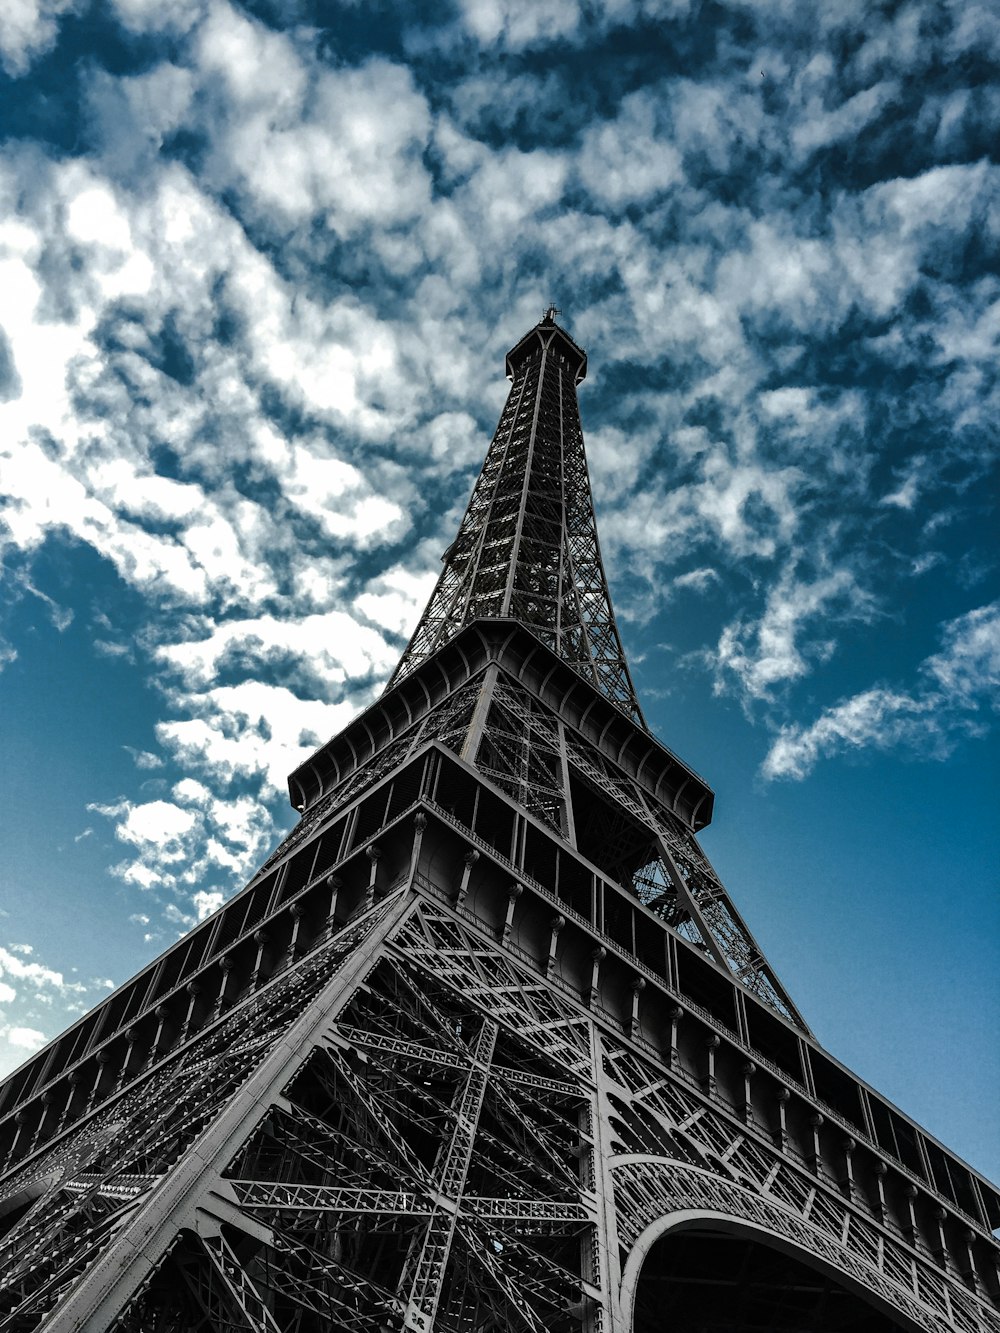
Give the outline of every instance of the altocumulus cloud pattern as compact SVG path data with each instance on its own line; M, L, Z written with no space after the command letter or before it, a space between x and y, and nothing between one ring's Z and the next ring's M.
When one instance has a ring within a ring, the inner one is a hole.
M891 1092L892 1058L925 1074L916 1091L900 1072L899 1099L962 1150L962 1126L936 1121L937 1097L970 1104L966 1152L977 1152L973 1048L993 1004L987 766L1000 665L995 525L1000 229L1000 18L988 2L676 3L486 0L420 5L203 0L17 0L0 8L0 537L5 573L0 629L6 755L0 1025L7 1069L225 899L286 828L285 775L379 691L431 590L503 400L502 353L553 301L592 361L581 399L606 563L639 691L653 728L705 770L721 794L710 850L822 1037ZM938 1048L916 1032L906 996L924 996L931 977L941 1022ZM887 1014L874 1036L865 1009L881 985ZM852 1009L851 976L865 977L867 999ZM948 1020L963 1023L968 1045L948 1040Z

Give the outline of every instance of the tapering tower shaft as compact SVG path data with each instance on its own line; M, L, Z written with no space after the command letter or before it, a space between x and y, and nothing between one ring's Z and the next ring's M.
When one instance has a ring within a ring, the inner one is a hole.
M576 390L586 373L586 353L555 323L551 311L507 355L507 370L513 384L457 537L443 557L444 566L426 610L390 682L390 688L468 624L481 619L512 618L529 629L640 725L645 726L617 629L600 552Z
M712 815L712 788L647 730L638 715L600 564L574 394L586 358L548 315L508 356L513 393L447 568L393 686L289 777L290 797L303 816L247 887L0 1084L0 1333L659 1333L701 1333L747 1326L832 1333L997 1333L1000 1193L818 1046L696 842Z

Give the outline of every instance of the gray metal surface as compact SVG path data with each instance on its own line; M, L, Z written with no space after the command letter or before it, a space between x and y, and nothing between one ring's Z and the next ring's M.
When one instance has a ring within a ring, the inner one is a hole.
M998 1333L997 1190L821 1049L770 968L695 839L711 814L711 789L644 729L621 652L600 564L574 402L585 355L548 318L510 353L513 393L454 553L391 689L291 779L302 820L244 891L0 1086L0 1333L229 1333L533 1331L543 1333L628 1333L636 1310L650 1311L649 1257L675 1234L728 1235L805 1261L823 1299L860 1300L873 1328ZM800 1300L779 1281L768 1290L784 1329Z

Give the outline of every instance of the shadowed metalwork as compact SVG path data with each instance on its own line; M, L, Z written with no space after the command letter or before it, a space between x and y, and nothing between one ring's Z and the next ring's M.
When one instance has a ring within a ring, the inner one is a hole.
M645 728L627 669L600 560L576 402L586 358L549 313L507 357L513 388L471 503L430 604L385 694L289 777L299 823L242 892L22 1067L0 1087L0 1333L339 1333L590 1333L770 1329L998 1333L997 1190L822 1049L770 967L696 840L712 815L712 789Z

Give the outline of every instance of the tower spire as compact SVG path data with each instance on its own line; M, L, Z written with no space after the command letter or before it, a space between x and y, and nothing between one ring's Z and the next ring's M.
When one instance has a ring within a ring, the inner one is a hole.
M465 626L481 619L514 619L525 626L641 726L645 725L617 628L600 550L576 390L586 374L587 355L555 321L556 309L550 305L542 319L507 353L506 366L512 387L457 536L443 556L443 568L427 606L389 684L391 688Z

